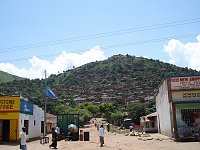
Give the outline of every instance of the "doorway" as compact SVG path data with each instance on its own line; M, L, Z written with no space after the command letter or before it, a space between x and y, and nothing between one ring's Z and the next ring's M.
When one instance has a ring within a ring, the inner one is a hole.
M3 120L2 123L2 141L5 142L9 142L10 130L10 120Z

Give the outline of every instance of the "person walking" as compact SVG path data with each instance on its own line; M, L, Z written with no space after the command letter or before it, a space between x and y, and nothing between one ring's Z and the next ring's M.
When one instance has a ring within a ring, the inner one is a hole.
M52 128L52 142L50 146L49 144L49 148L54 147L52 148L57 149L57 133L55 132L55 128Z
M22 127L22 132L20 132L20 146L21 144L20 148L23 150L27 150L26 141L26 128L24 127Z
M102 124L99 129L99 130L100 144L101 144L100 147L103 147L104 141L104 129L103 124Z
M108 122L107 126L107 130L109 133L110 129L110 124Z
M58 124L55 129L56 134L57 132L57 138L59 142L61 139L60 132L60 128Z

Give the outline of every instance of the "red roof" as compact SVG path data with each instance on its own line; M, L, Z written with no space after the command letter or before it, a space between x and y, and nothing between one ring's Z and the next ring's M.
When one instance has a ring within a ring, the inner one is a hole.
M46 117L49 118L56 118L58 116L54 116L56 115L46 113Z

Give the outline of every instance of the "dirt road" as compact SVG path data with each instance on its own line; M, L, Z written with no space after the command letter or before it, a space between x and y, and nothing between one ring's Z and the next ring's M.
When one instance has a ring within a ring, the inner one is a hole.
M126 136L122 134L110 133L106 132L105 135L105 145L104 147L100 147L98 133L94 125L90 125L89 128L86 128L82 129L86 132L89 132L90 136L90 140L88 141L65 141L63 140L58 142L58 149L63 150L200 150L200 143L198 142L175 142L173 141L169 138L165 136L158 134L151 134L151 136L148 141L148 139L147 138L143 138L139 140L137 136ZM49 143L44 145L40 144L39 140L31 142L27 143L28 150L49 150ZM15 150L19 149L19 145L0 145L0 150Z

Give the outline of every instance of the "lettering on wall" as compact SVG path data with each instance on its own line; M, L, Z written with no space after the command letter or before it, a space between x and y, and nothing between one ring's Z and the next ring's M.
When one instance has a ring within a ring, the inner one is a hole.
M20 97L18 96L0 96L0 112L18 112L20 109Z
M186 101L191 100L200 100L200 90L192 90L188 91L176 91L172 92L172 100L175 101L188 100Z
M171 89L173 90L186 89L200 89L200 76L193 76L191 77L178 77L170 78L171 85Z
M200 98L200 93L183 93L183 99L196 98Z
M12 109L10 110L14 109L15 100L0 100L0 109Z

